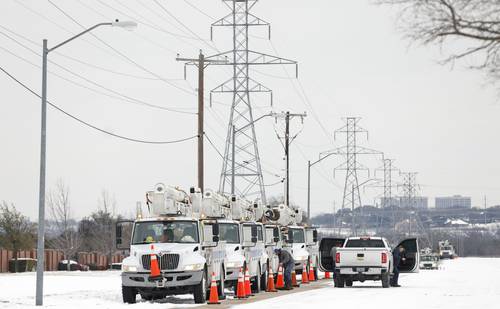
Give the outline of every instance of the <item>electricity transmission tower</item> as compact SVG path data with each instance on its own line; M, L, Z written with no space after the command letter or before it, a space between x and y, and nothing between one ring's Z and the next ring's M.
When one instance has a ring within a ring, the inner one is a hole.
M346 124L334 132L334 137L336 140L338 134L346 134L346 145L321 154L324 155L328 155L332 153L345 156L346 157L346 161L334 169L334 173L340 170L346 171L346 175L343 195L342 210L343 210L347 207L351 207L352 215L352 222L351 231L356 235L355 208L362 207L360 191L360 185L358 181L358 171L367 171L369 176L369 169L360 163L358 160L358 155L383 155L382 152L358 145L357 135L366 133L366 137L368 140L368 131L359 126L358 124L361 118L355 117L349 117L345 119Z
M417 172L405 172L401 174L403 178L403 184L401 185L402 189L402 195L401 208L408 208L412 209L416 208L416 198L418 194L418 185L416 181Z
M383 195L381 203L381 208L386 208L394 206L393 199L392 190L394 186L392 180L392 175L394 171L399 171L399 169L393 166L394 159L383 159L383 167L376 169L376 173L378 171L383 171Z
M222 53L207 57L207 59L219 59L228 58L229 62L221 65L228 65L232 67L233 74L231 78L211 91L211 96L218 93L232 94L232 102L219 188L220 192L235 194L248 197L253 196L260 198L262 202L266 204L266 199L261 165L254 124L254 116L252 108L250 93L269 93L272 106L272 91L268 88L250 77L249 67L255 65L270 65L291 64L296 66L296 77L298 72L298 62L266 54L249 49L249 27L263 26L268 28L268 35L270 39L270 24L250 12L259 0L221 0L231 11L228 15L213 23L211 29L211 37L213 37L213 27L228 27L232 29L233 39L233 49Z

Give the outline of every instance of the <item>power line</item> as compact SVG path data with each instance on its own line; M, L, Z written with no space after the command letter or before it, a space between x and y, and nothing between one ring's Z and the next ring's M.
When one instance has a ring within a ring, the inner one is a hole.
M167 111L180 113L185 114L196 115L196 112L189 112L172 108L161 106L147 102L146 101L134 98L127 95L106 87L87 78L64 67L53 61L49 61L51 63L72 75L73 75L99 88L103 89L116 95L122 98L117 99L123 100L124 99L129 102ZM0 30L0 33L37 56L40 56L40 54L34 50L5 33ZM72 83L101 94L106 96L111 97L116 99L117 97L104 93L100 92L88 87L67 79L58 75L56 76ZM15 54L11 54L37 67L41 67Z
M192 90L188 90L177 85L171 82L141 65L112 46L93 33L89 33L100 42L131 63L142 70L158 78L162 81L171 86L183 92L187 93L191 95L196 95ZM83 29L87 28L84 26L75 19L61 8L55 4L50 0L47 1L64 15Z
M197 11L203 15L207 17L213 21L215 20L215 18L209 15L205 12L200 9L188 1L187 0L183 0L184 2L192 8Z
M185 138L175 140L167 141L151 141L123 136L100 128L81 119L66 111L54 104L49 101L46 102L52 107L65 115L82 124L93 129L111 136L121 139L133 142L147 144L171 144L184 142L193 139L198 138L197 135ZM41 98L41 96L6 70L0 66L0 70L4 73L10 78L29 92L39 98Z

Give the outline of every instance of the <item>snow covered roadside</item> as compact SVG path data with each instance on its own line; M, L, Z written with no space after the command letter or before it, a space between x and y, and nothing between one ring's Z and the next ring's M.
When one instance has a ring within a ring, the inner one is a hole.
M354 283L354 288L333 288L333 284L328 288L279 297L252 304L234 306L238 309L265 308L306 308L312 305L316 308L367 308L371 309L397 307L408 309L455 309L494 308L498 307L500 300L500 259L480 258L460 258L456 260L448 260L444 261L442 270L424 270L416 274L401 275L400 280L401 288L382 289L379 282Z
M44 300L44 307L52 308L121 308L125 306L129 308L176 308L195 307L192 297L188 295L176 297L170 297L161 301L149 302L139 302L131 307L123 304L121 297L121 280L119 271L87 272L46 272L44 277L45 281ZM22 273L18 274L0 274L0 308L10 308L14 309L23 308L35 308L34 304L35 286L35 273Z

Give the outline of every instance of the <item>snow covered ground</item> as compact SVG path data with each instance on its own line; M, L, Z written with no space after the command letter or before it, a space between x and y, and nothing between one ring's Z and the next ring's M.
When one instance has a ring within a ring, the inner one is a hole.
M431 309L437 308L442 309L453 309L498 308L500 304L500 259L476 258L465 258L461 259L444 261L442 270L423 270L417 274L400 275L400 283L402 287L398 288L382 289L379 282L354 283L353 288L333 288L333 284L328 288L279 297L252 304L237 306L238 309L264 308L302 308L312 305L316 308L365 308L376 309L380 308Z
M322 289L275 297L267 300L237 306L238 309L265 308L289 308L293 306L308 306L313 305L317 308L367 308L371 309L393 307L427 309L496 308L500 303L500 259L464 258L445 262L442 270L434 271L428 270L415 274L401 276L400 283L404 286L400 288L382 289L379 282L356 283L353 288L337 289L332 286ZM160 302L140 302L134 305L124 305L121 301L120 274L117 270L108 272L48 272L45 276L45 307L52 308L163 308L195 307L191 296L171 297ZM34 272L23 274L0 274L0 308L34 308L35 280Z

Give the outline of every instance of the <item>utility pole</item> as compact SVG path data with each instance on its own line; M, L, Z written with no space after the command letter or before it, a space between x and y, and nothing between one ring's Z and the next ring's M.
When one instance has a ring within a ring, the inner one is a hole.
M205 68L210 64L219 63L226 63L229 61L227 59L223 60L206 60L204 54L200 49L199 57L191 59L189 58L183 58L177 57L176 60L185 62L184 77L186 80L186 65L194 65L198 67L198 135L197 152L198 150L197 158L198 188L204 193L204 74Z
M276 119L280 118L284 118L285 122L284 148L285 152L286 166L286 176L285 199L285 205L289 206L290 198L289 190L290 186L289 167L290 149L290 145L297 136L290 137L290 120L296 117L300 117L302 122L307 115L306 113L299 113L295 114L288 111L284 113L275 114L274 116ZM308 209L308 216L310 216L310 209ZM277 137L281 140L280 136Z
M253 125L254 119L254 113L250 97L254 93L269 93L272 107L272 90L250 77L250 66L281 65L294 65L298 76L298 63L295 61L266 54L250 49L249 39L250 35L250 29L258 26L267 27L269 40L271 35L270 24L251 13L258 0L223 0L223 2L230 10L229 14L213 23L211 29L211 39L213 35L213 27L224 27L230 28L232 35L232 49L206 58L207 59L218 59L229 56L230 62L222 65L232 66L232 76L223 83L212 90L211 94L231 94L232 100L230 118L228 125L225 150L220 179L219 191L226 194L230 189L242 196L252 196L260 198L261 202L266 204L265 189L255 129ZM233 159L237 162L232 164Z

